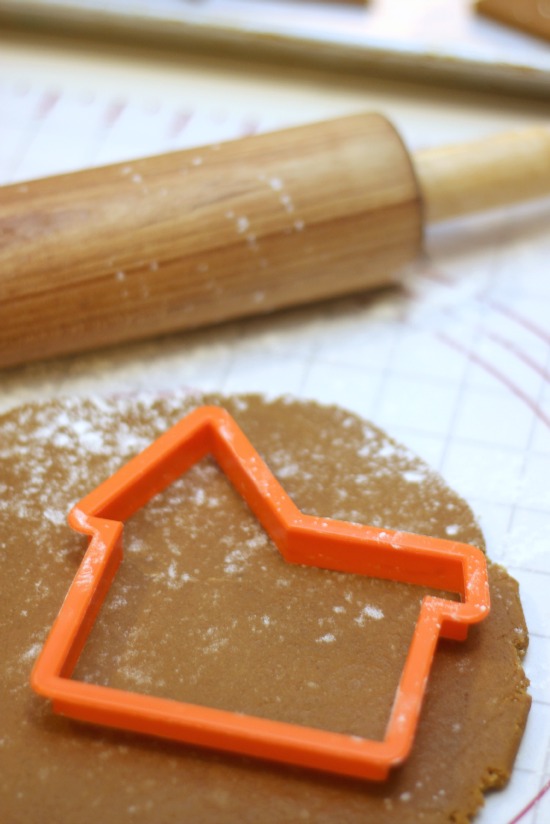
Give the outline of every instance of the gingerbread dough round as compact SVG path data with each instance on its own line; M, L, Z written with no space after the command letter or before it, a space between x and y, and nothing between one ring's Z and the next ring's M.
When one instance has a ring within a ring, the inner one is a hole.
M0 741L0 808L5 824L97 824L192 822L199 824L315 822L319 824L461 823L470 821L482 801L483 790L506 784L530 707L521 660L528 641L516 584L502 568L490 564L492 610L489 619L470 630L468 641L439 643L412 755L381 784L321 774L88 726L54 715L48 702L30 692L29 672L81 559L85 542L65 525L69 507L191 409L203 402L224 403L300 508L309 513L470 542L483 547L483 538L468 506L419 460L370 424L339 408L288 400L176 396L57 402L18 408L0 419L0 558L3 586L0 615L3 650L0 696L4 709ZM73 677L94 682L373 738L382 737L423 594L423 588L286 564L213 461L206 458L136 515L125 527L125 556Z

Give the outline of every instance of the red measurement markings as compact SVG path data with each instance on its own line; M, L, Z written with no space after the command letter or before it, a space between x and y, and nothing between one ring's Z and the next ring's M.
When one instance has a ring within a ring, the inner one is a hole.
M128 105L125 99L111 101L107 106L104 114L103 121L104 125L108 128L112 128L119 119Z
M259 120L252 118L247 118L242 121L241 126L239 130L239 134L241 137L245 137L254 135L258 133L260 126Z
M543 366L522 349L518 344L502 335L487 328L481 325L472 326L472 331L479 336L484 336L512 354L545 380L550 380L550 371ZM445 315L454 319L456 316L455 312L450 308L443 309Z
M178 137L187 127L193 116L193 111L183 110L176 113L170 124L168 131L168 136L173 139Z
M438 332L437 336L442 342L467 356L469 360L476 364L505 386L519 399L529 407L532 411L546 426L550 428L550 418L529 395L513 383L507 375L503 373L482 357L477 354L453 339L443 332Z
M511 319L542 340L546 343L550 345L550 331L543 329L528 318L526 318L512 308L506 305L492 299L486 299L485 302L492 308Z
M533 799L508 823L511 824L518 824L525 816L529 811L531 811L550 790L550 779L545 784Z
M44 93L40 98L36 109L34 113L34 118L37 120L45 120L60 99L60 93L58 92L49 91Z
M478 304L485 305L502 315L507 317L537 337L550 346L550 331L542 328L530 319L525 317L511 307L485 294L480 294L475 299ZM428 280L443 284L451 288L455 288L456 284L448 275L430 266L417 271L417 275Z
M542 366L514 343L496 333L486 331L487 337L499 344L501 347L506 349L546 380L550 380L550 372Z
M505 304L486 296L475 299L478 304L485 304L495 311L516 323L546 343L550 345L550 333ZM550 372L542 366L526 353L514 342L497 333L481 327L480 332L506 349L546 380L550 379ZM422 277L452 287L453 285L446 275L431 268L427 268L417 273ZM443 313L454 315L453 309L447 308Z

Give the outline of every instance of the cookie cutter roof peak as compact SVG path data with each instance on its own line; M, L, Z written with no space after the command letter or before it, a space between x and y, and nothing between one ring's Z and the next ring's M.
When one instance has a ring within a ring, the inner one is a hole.
M403 762L411 750L438 638L465 639L469 625L482 621L490 611L489 589L485 557L479 549L463 543L307 515L297 508L231 416L222 407L206 406L194 410L80 501L68 515L72 528L91 537L90 543L31 675L33 690L51 699L54 711L84 721L281 762L373 780L385 780L391 768ZM73 680L71 675L121 561L123 522L207 454L212 455L288 562L409 583L459 594L461 601L428 595L424 598L383 741L367 739Z

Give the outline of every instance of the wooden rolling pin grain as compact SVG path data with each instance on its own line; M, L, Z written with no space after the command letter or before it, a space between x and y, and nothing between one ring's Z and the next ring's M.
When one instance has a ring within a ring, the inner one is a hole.
M359 115L229 142L0 188L0 367L211 324L384 285L421 250L424 215L430 222L550 192L550 133L541 128L463 146L423 152L411 158L390 122L378 115Z

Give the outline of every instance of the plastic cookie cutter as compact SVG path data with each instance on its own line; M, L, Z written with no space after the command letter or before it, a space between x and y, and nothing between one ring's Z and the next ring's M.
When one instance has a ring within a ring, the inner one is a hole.
M438 638L464 640L469 626L485 619L490 607L487 569L484 555L479 549L462 543L306 515L296 507L230 415L220 407L201 407L188 415L78 503L69 514L69 522L76 531L91 536L90 543L31 675L32 689L52 700L54 711L84 721L271 760L373 780L385 780L391 768L403 762L411 750ZM73 680L71 676L122 557L123 522L208 453L213 456L288 562L421 585L458 594L460 601L425 595L383 740L374 740L125 691Z

